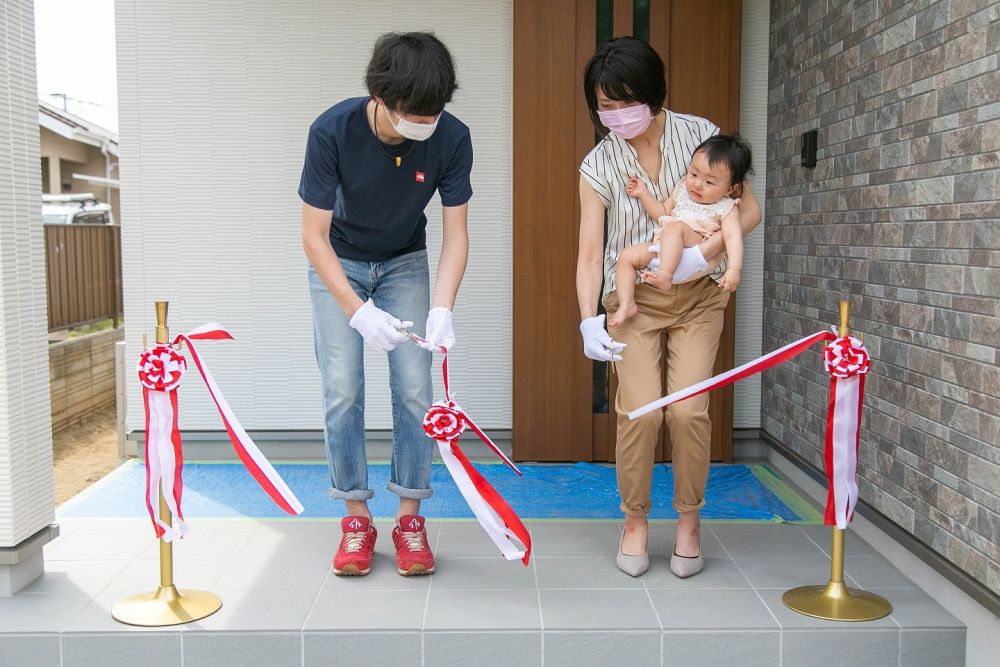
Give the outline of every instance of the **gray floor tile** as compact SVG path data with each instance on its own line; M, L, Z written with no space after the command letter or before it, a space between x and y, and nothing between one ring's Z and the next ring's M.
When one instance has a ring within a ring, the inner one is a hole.
M286 559L276 558L250 558L241 556L236 558L220 576L214 586L222 590L295 591L317 592L327 576L327 568L309 560L300 560L297 556Z
M61 663L60 652L60 639L58 635L31 634L29 635L0 635L0 654L4 667L60 667Z
M824 555L817 545L795 526L788 524L761 524L710 524L710 529L733 558L745 557L796 556L811 556L816 557Z
M697 575L685 578L680 578L673 574L669 567L669 557L663 556L653 556L651 560L650 568L641 578L647 589L660 589L664 588L679 589L689 589L712 588L721 589L738 588L747 589L751 588L751 584L729 556L715 557L705 556L705 568Z
M478 590L509 589L526 589L535 590L534 565L530 563L526 568L520 561L508 561L499 556L490 558L453 558L446 556L439 556L436 561L436 569L431 584L434 590L457 590L461 589Z
M395 558L395 552L387 553L382 549L377 547L373 559L370 574L361 577L333 575L332 564L327 562L323 568L326 575L324 586L336 591L341 591L346 595L353 595L360 591L426 591L432 578L439 576L436 571L433 575L417 576L402 576L398 574Z
M783 629L799 629L816 628L835 629L842 625L838 622L820 619L804 615L790 609L783 603L782 599L785 589L758 589L757 591L776 618ZM898 629L899 625L890 615L877 620L850 623L852 628L893 629Z
M93 667L97 665L104 667L132 667L139 662L139 656L144 667L175 667L182 663L180 633L149 633L143 635L122 633L106 635L94 634L64 636L62 640L63 667Z
M900 665L906 667L961 667L965 666L966 648L966 630L913 630L903 629L901 633L900 652Z
M613 557L606 558L539 558L534 560L534 566L537 572L539 589L602 589L642 588L643 582L638 578L631 577L619 570Z
M183 639L184 667L229 667L233 665L244 667L281 667L302 665L302 635L298 633L225 633L185 632Z
M251 533L214 533L205 531L200 533L192 531L185 539L174 541L173 552L175 562L187 560L212 560L230 563L240 552L251 537ZM159 560L159 541L153 541L138 555L137 559Z
M213 591L223 599L222 608L213 615L191 624L184 626L184 630L237 631L250 631L265 630L278 631L301 630L317 593L310 591L229 591L217 589Z
M876 550L853 531L849 530L845 536L845 555L848 560L854 557L871 557L880 555ZM813 540L825 554L831 554L832 532L832 527L824 525L798 525L797 527Z
M645 590L541 590L540 594L544 630L601 629L621 629L628 630L655 629L659 630L660 626Z
M875 557L858 557L849 559L845 558L845 573L855 580L861 588L877 587L886 589L892 588L915 589L915 584L880 555Z
M488 629L509 630L536 630L541 628L537 592L533 590L437 590L432 582L424 627L428 630L459 630L463 629L484 630Z
M542 638L540 632L466 632L459 633L443 632L427 632L424 636L424 665L438 667L465 667L473 663L478 667L507 667L511 665L521 666L541 665Z
M388 591L352 590L324 585L319 594L304 626L308 630L351 630L355 631L378 630L418 630L422 628L427 598L427 590L413 591Z
M620 532L620 521L611 519L607 520L587 519L570 520L558 519L532 519L525 522L527 527L533 533L538 532L577 531L587 531L592 530L596 527L604 527L610 530L616 530Z
M767 558L745 557L736 557L736 563L749 579L752 585L757 588L779 588L786 589L800 586L824 584L829 580L831 572L831 560L824 556L817 557L773 557Z
M837 630L822 632L814 632L799 630L785 630L782 634L782 667L814 667L818 664L826 663L833 656L838 667L899 667L899 630Z
M579 667L583 665L603 665L660 666L661 637L659 632L546 632L545 634L544 650L546 667Z
M532 534L533 556L549 558L556 557L614 557L618 548L621 534L620 530L613 524L602 522L577 531L543 531Z
M25 588L22 592L43 593L54 593L70 591L79 591L92 595L99 592L124 571L131 561L124 560L56 560L45 562L45 573Z
M91 602L92 596L80 590L71 592L37 593L20 593L10 598L0 599L0 627L3 633L44 632L52 632L61 630L68 620L77 614Z
M136 530L114 535L86 532L78 530L64 540L45 550L45 561L68 560L131 560L137 557L148 548L155 545L154 534L148 523L143 526L136 526Z
M334 632L307 632L303 633L304 651L304 666L309 667L327 667L344 664L389 665L404 667L421 667L422 663L421 636L420 632L389 632L381 631L366 633ZM364 656L363 662L345 656Z
M954 617L926 593L918 589L883 589L873 588L871 591L887 599L893 607L891 615L903 629L923 628L938 628L955 629L964 627L961 621Z
M663 632L663 666L668 667L715 667L729 665L738 665L742 667L773 667L780 663L780 630L771 631L752 631L730 632L709 631L699 632L686 631L678 632Z
M730 589L726 590L708 589L675 590L667 589L651 589L649 592L664 630L685 629L778 629L777 623L754 591L749 589Z
M206 560L188 559L174 559L173 564L173 583L179 588L186 588L198 590L212 590L227 567L231 559L210 559ZM131 562L103 588L101 592L115 592L123 595L156 590L160 582L159 560L138 560Z

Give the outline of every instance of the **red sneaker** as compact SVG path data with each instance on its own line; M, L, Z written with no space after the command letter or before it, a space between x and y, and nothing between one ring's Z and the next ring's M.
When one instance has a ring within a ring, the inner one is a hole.
M435 569L435 560L427 541L424 517L416 515L403 515L394 529L392 535L397 557L397 571L404 576L431 574Z
M341 523L343 534L341 542L333 562L333 572L337 575L345 575L358 576L367 575L370 571L377 533L369 518L361 516L347 516L342 519Z

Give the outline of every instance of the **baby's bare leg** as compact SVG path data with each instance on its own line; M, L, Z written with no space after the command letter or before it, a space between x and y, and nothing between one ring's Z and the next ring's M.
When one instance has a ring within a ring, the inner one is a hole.
M616 267L616 292L619 303L619 308L608 322L609 326L619 326L638 311L634 302L635 282L635 272L646 267L655 254L648 251L647 244L626 247L619 255Z
M682 253L685 247L696 246L703 238L689 226L682 221L674 220L663 225L660 240L660 270L655 284L662 289L669 289L672 285L673 275L679 265Z

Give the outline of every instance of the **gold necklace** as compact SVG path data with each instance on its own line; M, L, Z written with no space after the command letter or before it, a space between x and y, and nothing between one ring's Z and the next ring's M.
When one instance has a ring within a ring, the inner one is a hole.
M396 167L400 167L403 158L409 155L415 147L417 142L413 142L407 152L401 156L394 156L387 152L383 145L383 143L377 133L377 113L379 104L377 102L373 117L374 134L379 148L385 156L395 160Z

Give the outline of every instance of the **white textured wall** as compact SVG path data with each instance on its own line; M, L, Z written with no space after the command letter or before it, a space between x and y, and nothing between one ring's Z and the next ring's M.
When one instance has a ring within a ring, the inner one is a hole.
M29 0L7 0L0 5L0 135L0 548L16 545L50 523L54 519L44 250L40 206L41 193L37 96L36 90L33 3Z
M313 354L311 313L299 231L300 205L296 193L308 126L317 115L342 98L364 94L363 75L374 39L386 30L432 30L453 50L461 87L449 109L471 127L475 154L470 222L470 266L456 308L457 346L452 380L459 398L483 428L511 428L511 271L511 0L330 2L298 0L275 3L230 0L117 1L125 317L129 360L139 355L142 332L153 333L153 300L171 301L170 326L174 333L217 319L237 338L236 342L203 344L204 355L235 411L248 429L318 429L322 427L321 388ZM391 428L385 355L367 355L367 427ZM221 429L205 391L191 376L182 393L182 429ZM440 207L436 197L428 210L428 240L433 276L440 245ZM130 372L128 429L143 428L137 381Z
M768 64L769 6L767 0L744 0L741 45L742 57L740 113L740 132L752 145L756 175L749 181L763 211L766 176ZM735 365L741 365L761 355L762 342L764 228L764 221L745 241L743 274L736 301L737 334L735 348ZM734 394L734 427L739 428L758 428L761 424L760 376L755 376L736 383Z

